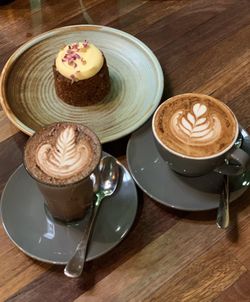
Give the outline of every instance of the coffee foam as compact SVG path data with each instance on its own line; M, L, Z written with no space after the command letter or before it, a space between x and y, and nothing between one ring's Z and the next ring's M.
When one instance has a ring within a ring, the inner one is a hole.
M37 164L43 172L52 177L63 179L71 177L73 175L78 173L87 166L88 166L91 161L93 156L91 150L91 146L86 142L76 144L76 134L74 130L70 125L61 132L56 141L55 145L50 144L46 143L39 146L36 153L36 162Z
M216 114L209 114L209 110L206 105L199 103L195 103L190 111L179 110L174 113L170 121L171 132L175 133L177 138L184 143L200 145L211 143L217 140L221 134L222 126L220 120Z
M213 155L220 152L228 147L233 142L237 128L237 123L230 109L221 102L211 97L199 94L186 94L174 97L164 103L157 112L155 116L154 123L155 132L165 146L177 152L187 156L196 157L204 157Z
M55 184L62 185L76 182L91 174L98 164L101 156L101 145L97 137L90 129L85 126L72 123L56 123L42 129L34 134L34 136L29 139L25 147L24 158L24 164L30 174L39 181L50 184Z

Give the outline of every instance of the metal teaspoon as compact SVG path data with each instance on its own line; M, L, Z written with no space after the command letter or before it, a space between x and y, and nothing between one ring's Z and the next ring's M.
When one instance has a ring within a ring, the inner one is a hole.
M100 182L99 189L96 194L97 198L92 207L91 212L90 218L86 227L83 234L82 238L77 247L73 256L69 261L66 266L64 270L65 275L72 278L76 278L80 276L83 270L87 254L89 244L97 215L102 201L105 197L110 196L114 193L117 187L119 179L119 166L114 158L110 156L106 156L101 159L99 170L100 170Z
M230 221L229 208L230 193L229 182L229 177L228 175L224 175L223 180L223 185L222 192L221 192L219 205L217 213L217 220L216 225L217 223L218 228L225 229L229 226ZM240 134L235 144L236 148L238 148L241 146L242 142L242 135Z

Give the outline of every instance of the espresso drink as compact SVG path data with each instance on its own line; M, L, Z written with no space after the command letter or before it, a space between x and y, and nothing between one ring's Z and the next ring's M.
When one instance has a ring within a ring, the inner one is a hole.
M66 123L56 123L44 128L32 136L27 142L24 153L24 164L28 172L37 182L39 188L43 194L49 210L54 217L64 220L69 220L81 218L87 207L92 203L93 197L93 185L90 177L91 173L95 171L99 163L101 155L101 145L96 135L88 128L83 125Z
M206 157L218 154L231 146L234 141L237 134L237 122L235 117L231 110L222 102L212 97L200 94L191 93L189 94L184 94L173 97L159 107L155 115L153 123L155 134L165 147L173 151L189 157Z

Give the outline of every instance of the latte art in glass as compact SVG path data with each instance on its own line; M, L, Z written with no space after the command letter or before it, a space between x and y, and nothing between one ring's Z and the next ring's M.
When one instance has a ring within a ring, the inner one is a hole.
M41 129L34 134L28 141L25 147L24 154L24 163L26 168L30 175L40 182L52 185L66 185L75 183L85 179L94 171L99 163L101 156L101 145L99 139L93 131L84 125L67 122L57 122Z
M192 111L188 112L181 110L174 113L171 119L171 123L172 131L175 132L177 138L184 142L191 143L189 142L196 143L197 145L202 144L206 144L209 142L215 141L221 134L221 124L219 118L214 114L207 114L209 109L208 110L207 106L199 103L195 103L192 108Z
M153 127L155 135L166 148L186 156L195 157L205 157L217 154L226 149L233 143L237 135L237 122L235 117L231 110L222 102L212 97L200 94L193 93L189 93L175 96L164 102L157 110L154 116L153 123Z
M65 128L58 137L55 146L47 143L41 145L38 149L36 155L36 161L41 170L48 175L58 178L67 178L80 171L91 161L91 151L90 147L86 144L76 144L75 132L71 126Z

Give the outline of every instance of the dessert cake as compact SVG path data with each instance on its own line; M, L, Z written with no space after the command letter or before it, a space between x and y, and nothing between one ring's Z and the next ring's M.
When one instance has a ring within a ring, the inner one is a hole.
M110 82L108 69L105 57L101 51L93 44L85 40L84 42L73 43L65 46L64 48L60 50L56 58L53 69L56 93L59 98L70 105L79 106L85 106L94 104L100 102L108 94L110 87Z

